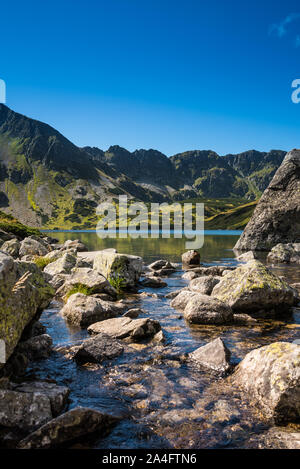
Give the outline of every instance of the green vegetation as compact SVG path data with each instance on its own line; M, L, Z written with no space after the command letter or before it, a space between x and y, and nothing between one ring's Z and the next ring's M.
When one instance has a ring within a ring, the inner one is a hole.
M48 258L41 256L37 256L36 258L35 256L34 263L42 270L48 265L56 260L56 258Z
M71 295L78 293L80 293L88 296L93 294L94 293L93 289L86 286L82 284L78 283L79 284L76 284L69 290L65 296L66 301Z
M205 229L224 229L239 230L244 228L250 219L256 206L259 201L254 201L219 213L209 218L205 219Z
M125 279L118 273L120 272L114 272L109 278L108 280L112 287L114 287L118 294L122 294L125 289L126 284Z
M13 234L19 237L24 238L31 235L41 236L41 232L38 229L29 227L21 223L16 219L12 216L1 211L0 212L0 229Z

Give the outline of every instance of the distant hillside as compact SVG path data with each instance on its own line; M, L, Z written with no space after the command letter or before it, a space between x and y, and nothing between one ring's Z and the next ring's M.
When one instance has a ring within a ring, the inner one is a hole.
M120 194L127 194L129 199L150 202L168 202L207 198L236 199L235 206L259 198L262 192L266 188L285 155L283 151L272 150L268 153L262 153L254 150L236 155L220 156L212 151L191 151L177 154L169 158L155 149L130 151L115 145L106 151L93 147L79 148L50 126L14 112L4 105L0 103L0 209L15 216L24 223L32 226L54 228L94 228L97 220L96 207L102 200L113 200Z

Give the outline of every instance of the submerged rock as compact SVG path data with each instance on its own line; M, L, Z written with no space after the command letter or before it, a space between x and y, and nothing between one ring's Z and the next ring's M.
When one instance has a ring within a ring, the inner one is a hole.
M278 277L260 262L255 259L239 267L233 272L226 275L214 288L212 292L212 297L218 299L231 306L235 312L246 312L250 314L259 311L271 311L283 312L288 310L294 304L294 293L287 283Z
M300 243L294 243L284 244L280 243L273 247L267 257L267 262L278 263L293 263L300 264Z
M300 224L300 150L294 149L287 154L268 187L264 192L252 216L243 233L234 247L238 250L268 250L279 243L294 243L299 242Z
M158 277L148 276L150 277L147 277L140 282L142 286L150 288L162 288L167 286L167 283L163 281Z
M196 293L188 302L184 310L184 316L187 321L193 324L212 324L219 325L231 323L233 320L233 316L232 309L228 305L221 301L210 296Z
M99 334L89 339L85 340L77 350L73 358L79 363L100 363L105 360L115 358L123 353L124 347L119 341L106 334Z
M20 448L27 449L48 448L62 444L76 439L82 436L98 431L107 431L116 422L116 418L93 409L82 407L78 407L63 414L47 423L21 441L18 446Z
M229 370L231 366L230 361L231 353L224 343L220 337L207 344L197 349L193 352L189 354L189 358L202 367L206 368L211 369L218 372L225 372Z
M111 302L108 302L96 297L85 295L81 293L77 293L70 296L67 302L60 312L67 320L73 324L84 328L98 321L102 321L110 318L117 317L125 311L126 307L125 305Z
M220 277L206 276L202 276L204 277L199 277L192 280L191 281L189 285L190 290L193 291L204 294L209 295L210 295L214 287L219 283L221 278Z
M194 250L190 250L182 254L182 263L186 265L200 265L200 253Z
M244 390L248 394L250 401L259 406L267 418L274 418L276 423L282 423L292 421L296 421L300 416L300 346L295 344L280 342L274 343L254 350L247 354L246 356L238 366L233 376L233 382Z
M0 389L0 425L5 427L16 428L27 431L32 430L42 425L52 419L51 403L48 397L40 393L26 393Z
M97 252L94 259L94 269L104 275L107 279L116 275L123 280L125 287L130 288L134 287L138 281L140 276L143 269L143 262L141 257L123 254L119 254L115 249L107 249L102 251Z
M162 329L158 321L148 318L133 319L127 318L122 317L120 318L109 319L105 321L98 322L89 326L88 330L89 334L94 335L104 333L108 335L117 339L126 339L133 342L142 340L146 338L152 337Z

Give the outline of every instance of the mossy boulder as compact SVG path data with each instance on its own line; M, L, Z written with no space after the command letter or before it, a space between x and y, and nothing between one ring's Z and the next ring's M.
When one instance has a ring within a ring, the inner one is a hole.
M231 306L234 312L246 312L249 314L261 311L265 312L270 311L277 313L280 312L286 312L294 303L294 292L286 282L273 273L262 263L256 260L252 260L224 276L220 282L215 286L212 292L212 297L218 299Z
M272 418L279 424L291 421L297 421L300 417L300 346L295 344L280 342L276 342L252 351L246 355L246 356L238 366L233 376L233 382L241 388L248 394L251 401L256 404L267 418Z
M141 257L137 256L130 255L117 253L116 249L107 249L98 252L95 257L94 262L94 269L99 272L107 278L113 277L116 275L123 280L124 286L128 288L134 287L138 281L140 276L143 269L143 261Z
M4 340L6 345L6 360L9 358L18 343L24 329L31 321L39 311L46 307L54 292L51 286L47 284L39 268L33 263L28 262L16 261L10 256L0 251L0 339Z

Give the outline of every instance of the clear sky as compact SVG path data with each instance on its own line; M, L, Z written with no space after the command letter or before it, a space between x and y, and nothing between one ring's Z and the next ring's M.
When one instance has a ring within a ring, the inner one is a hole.
M117 144L131 150L138 148L155 148L168 155L192 149L212 149L219 153L238 152L253 148L266 151L273 148L286 150L300 146L300 104L294 104L291 99L291 82L300 77L300 1L280 0L179 0L50 0L16 0L1 3L1 30L0 77L7 83L7 105L16 111L51 124L79 146L90 145L106 149L111 145Z

